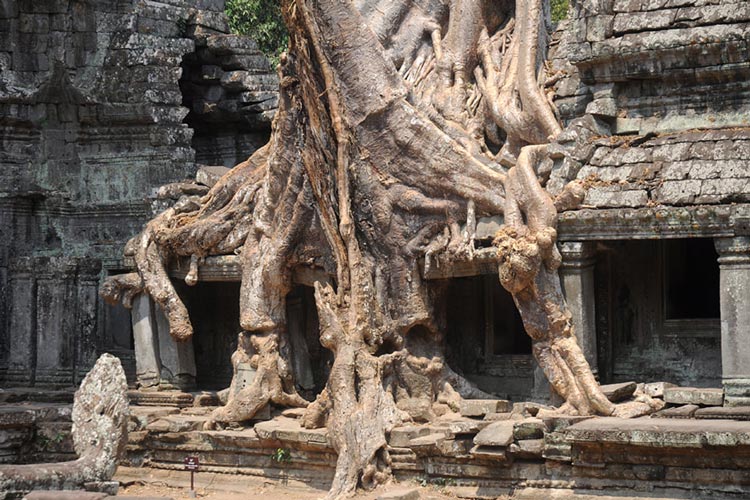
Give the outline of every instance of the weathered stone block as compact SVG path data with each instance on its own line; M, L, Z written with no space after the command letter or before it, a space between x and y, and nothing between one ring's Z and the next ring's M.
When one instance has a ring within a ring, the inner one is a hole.
M404 426L400 427L397 427L392 430L388 442L391 447L408 447L411 441L416 438L425 436L430 433L430 429L426 426Z
M544 439L524 439L510 445L508 450L510 454L519 458L530 459L535 459L542 458L543 450L544 452L545 443Z
M644 384L643 388L643 392L647 395L651 397L663 398L665 389L669 388L676 387L676 385L668 382L652 382Z
M664 390L664 402L671 404L676 404L680 405L693 404L705 406L719 406L723 405L724 393L723 389L698 388L684 387L672 387Z
M207 48L218 55L243 54L257 54L259 51L257 44L254 40L248 37L244 37L233 35L214 35L206 38Z
M746 421L750 421L750 406L734 407L725 406L719 407L714 407L698 408L696 405L693 417L697 419L726 419Z
M479 446L502 447L507 447L514 441L514 421L506 420L508 421L501 421L493 422L483 429L475 436L473 441L475 445Z
M505 447L486 446L476 445L470 451L470 455L480 458L493 460L504 463L508 461L508 453Z
M667 408L658 412L654 414L655 417L664 418L692 418L694 414L699 407L693 404L688 405L680 406L679 407Z
M511 403L506 400L486 400L462 399L460 403L460 412L462 416L471 417L481 417L491 413L503 413L511 411L512 407Z
M616 403L622 401L631 397L637 388L637 384L631 381L631 382L604 385L600 386L601 390L610 401Z
M420 496L419 489L415 488L409 489L400 488L395 490L380 494L376 500L419 500Z
M545 428L543 421L538 418L528 418L521 421L515 422L514 423L513 435L516 440L533 439L539 439L543 437Z
M109 498L108 493L81 491L32 491L25 496L24 499L29 500L103 500Z
M30 410L26 410L19 408L7 407L5 408L0 408L0 429L16 428L21 427L28 427L33 426L36 419L36 416L34 412Z

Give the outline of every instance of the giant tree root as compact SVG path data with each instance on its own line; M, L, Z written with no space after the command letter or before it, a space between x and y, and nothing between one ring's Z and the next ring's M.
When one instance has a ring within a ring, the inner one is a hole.
M252 352L241 352L257 370L255 381L213 414L210 426L250 419L267 403L297 407L306 403L295 393L286 336L286 298L295 266L313 266L327 271L331 283L317 285L315 296L321 324L320 342L335 354L327 389L308 407L302 424L314 427L326 424L339 456L330 498L346 497L359 487L387 482L391 470L384 436L400 421L430 420L476 390L445 365L436 304L438 285L424 282L418 270L420 259L445 263L471 255L476 217L504 214L505 225L496 238L501 284L512 293L533 343L537 359L571 413L608 415L619 410L603 396L577 344L556 272L561 260L556 244L557 207L540 182L539 166L546 156L546 143L562 130L543 91L546 34L544 0L497 2L490 0L282 0L282 10L290 35L290 50L280 66L280 101L269 145L230 172L203 199L185 198L151 222L133 246L139 275L111 282L107 295L127 299L133 293L117 289L143 287L166 312L173 337L186 340L192 332L189 315L165 273L171 257L191 256L190 283L194 283L201 257L239 252L242 269L240 324L253 343ZM572 186L557 201L561 208L580 199L580 186Z
M309 403L298 395L293 385L291 367L280 354L278 332L269 332L265 334L255 334L250 337L252 353L248 363L256 370L255 377L250 385L240 390L237 394L231 395L229 400L225 406L216 408L204 425L205 429L210 430L226 424L243 422L250 420L265 406L270 403L285 407L306 407ZM237 349L244 349L241 344Z

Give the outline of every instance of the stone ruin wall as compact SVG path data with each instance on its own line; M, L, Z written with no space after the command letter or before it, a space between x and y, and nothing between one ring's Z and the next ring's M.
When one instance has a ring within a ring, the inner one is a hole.
M126 362L133 353L117 325L128 324L127 312L102 306L96 292L102 277L128 267L121 258L124 244L163 202L150 205L158 186L192 177L198 163L231 166L265 142L276 103L276 77L251 40L229 36L221 0L108 1L57 0L1 0L0 9L0 124L2 128L0 209L0 379L5 385L30 384L71 385L82 377L101 349L117 352ZM580 159L556 158L549 183L553 190L568 180L598 176L584 203L602 215L587 220L578 213L561 216L562 239L583 240L621 231L633 235L633 225L640 225L643 237L669 233L675 217L696 228L694 236L729 236L748 217L750 136L745 122L750 106L748 79L748 3L740 0L588 0L573 2L572 16L556 31L551 67L565 74L554 86L556 104L565 123L589 112L622 140L602 140L582 149ZM648 355L622 358L616 376L637 373L662 378L653 367L682 370L690 352L718 352L719 339L675 338L671 347L652 343L659 333L648 318L640 318L644 333L637 348ZM667 224L655 223L642 209L656 207L668 210ZM532 367L523 360L518 378L530 382ZM633 134L662 134L631 145ZM711 371L719 361L714 355L698 371ZM709 211L695 211L695 207L709 205Z
M106 309L96 295L102 278L123 269L122 248L152 215L151 203L159 186L192 177L199 161L222 165L245 158L267 140L276 103L277 76L252 40L229 35L223 0L96 0L1 0L0 11L0 380L3 386L30 385L72 386L78 383L102 350L118 353L133 369L128 334L117 337L115 324L130 324L125 309Z
M596 278L597 296L618 292L606 289L619 283L629 285L632 293L628 303L609 302L615 312L609 323L600 321L607 299L596 298L600 367L609 369L609 381L628 380L634 376L656 380L671 377L675 383L719 386L722 367L719 328L713 333L665 332L660 292L652 280L662 272L657 238L741 238L749 234L750 206L750 5L746 0L584 0L573 3L572 15L561 27L551 66L565 75L554 86L556 104L565 123L588 113L596 118L603 131L613 134L580 148L579 158L555 158L549 188L554 192L573 179L593 179L582 210L561 214L561 240L600 242ZM616 345L623 309L634 310L632 339L628 345ZM603 247L615 256L609 277L601 261ZM637 251L623 245L626 240L639 240Z

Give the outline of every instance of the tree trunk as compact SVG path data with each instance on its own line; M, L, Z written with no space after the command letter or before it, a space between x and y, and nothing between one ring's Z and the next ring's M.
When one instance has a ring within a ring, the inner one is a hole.
M495 240L501 283L513 294L540 364L571 412L612 414L616 408L604 397L577 345L557 274L560 258L555 245L557 208L537 177L538 165L546 156L546 143L562 130L543 92L547 7L542 0L491 1L461 0L284 0L282 9L290 34L290 48L280 64L280 103L270 144L228 173L202 200L186 199L152 221L134 243L138 275L108 283L103 292L111 299L127 298L143 287L166 310L173 337L184 340L191 334L190 318L164 271L174 256L191 256L195 270L204 256L239 252L242 265L241 324L251 338L252 352L242 353L257 370L255 382L213 415L208 427L251 419L263 405L300 406L307 404L295 391L289 360L285 311L293 268L304 265L323 268L333 279L316 285L315 298L320 320L320 342L335 355L326 389L307 409L303 422L308 427L327 425L339 457L330 498L346 497L359 486L370 487L388 481L391 472L385 437L398 422L429 419L457 408L459 397L480 397L484 394L451 370L444 361L439 284L423 282L419 268L421 260L443 263L472 258L476 217L504 214L505 224ZM581 186L570 185L562 197L568 202L581 199ZM195 284L197 272L189 273L188 284Z

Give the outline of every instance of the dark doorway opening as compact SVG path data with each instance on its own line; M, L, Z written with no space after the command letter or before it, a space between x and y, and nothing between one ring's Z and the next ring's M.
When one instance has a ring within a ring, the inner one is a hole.
M449 281L446 296L446 329L447 357L449 364L485 391L518 400L530 398L533 388L533 372L535 364L531 354L531 340L525 332L521 318L510 294L500 284L496 274L453 279Z
M196 384L199 389L208 390L221 390L227 388L231 383L233 372L230 360L237 346L237 337L241 329L239 322L239 306L240 282L200 282L194 286L188 286L180 280L173 280L175 288L188 309L194 330L193 343L196 365Z
M291 347L291 357L298 393L309 400L313 400L325 387L333 360L333 354L320 344L319 323L313 287L298 285L287 296L287 325Z

